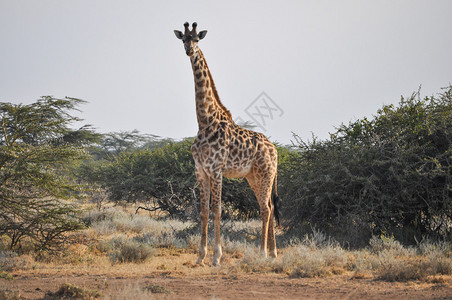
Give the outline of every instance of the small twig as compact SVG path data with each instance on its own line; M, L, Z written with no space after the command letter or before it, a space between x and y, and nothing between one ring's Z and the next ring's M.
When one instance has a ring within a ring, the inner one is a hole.
M135 214L137 214L139 209L141 209L152 212L155 211L160 210L158 209L162 210L162 208L160 207L150 208L139 206L136 210Z
M260 237L260 234L253 233L245 229L241 229L241 230L234 232L228 234L234 239L242 235L254 236L255 238Z

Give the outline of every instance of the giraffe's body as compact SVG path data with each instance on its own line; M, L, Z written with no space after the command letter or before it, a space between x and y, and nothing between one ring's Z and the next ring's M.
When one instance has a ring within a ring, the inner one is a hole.
M190 56L195 82L196 108L199 130L191 149L195 164L195 170L200 190L201 206L201 243L198 263L202 264L207 252L207 231L209 212L209 202L210 198L215 230L215 244L213 265L218 265L222 254L220 236L221 198L222 180L223 176L232 178L245 177L253 190L259 203L263 222L262 229L261 251L267 256L267 238L269 243L270 256L276 257L276 245L272 213L277 208L272 201L272 189L274 185L274 201L277 201L276 185L277 163L277 151L275 146L262 134L241 127L234 123L230 113L221 102L203 54L197 45L198 40L205 36L205 31L196 34L196 23L193 24L193 30L189 32L186 22L184 36L181 32L175 31L177 37L183 39L187 55Z

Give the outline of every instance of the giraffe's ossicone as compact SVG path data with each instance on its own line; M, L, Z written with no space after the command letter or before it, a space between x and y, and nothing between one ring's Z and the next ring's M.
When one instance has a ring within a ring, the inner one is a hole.
M277 151L275 146L262 134L241 127L234 123L230 113L221 102L204 56L198 46L198 42L206 36L207 31L196 32L197 23L192 23L192 30L189 30L189 23L184 23L185 31L174 31L177 38L183 41L186 54L190 57L194 76L195 87L196 110L199 130L191 149L195 164L195 169L200 191L201 242L197 264L203 264L207 251L207 233L210 204L214 221L215 241L213 265L219 265L222 252L220 234L221 200L222 180L223 176L231 178L245 177L253 190L259 203L262 220L262 229L261 252L267 257L267 240L269 245L269 255L273 257L277 256L273 213L279 223L277 185Z

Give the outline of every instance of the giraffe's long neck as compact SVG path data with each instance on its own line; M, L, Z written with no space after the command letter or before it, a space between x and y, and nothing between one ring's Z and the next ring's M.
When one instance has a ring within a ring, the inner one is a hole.
M197 117L199 128L200 129L207 127L215 123L223 121L233 121L230 113L223 105L220 100L212 77L203 54L199 48L191 58L190 56L193 71L195 84L196 106Z

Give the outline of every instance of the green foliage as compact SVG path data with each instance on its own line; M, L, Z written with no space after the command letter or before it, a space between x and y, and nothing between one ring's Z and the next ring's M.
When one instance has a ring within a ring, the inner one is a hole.
M243 178L238 179L230 178L224 178L223 181L222 197L223 205L223 213L224 217L229 218L244 219L255 218L259 216L259 205L254 193L250 187L247 181Z
M413 238L427 235L436 238L451 238L452 203L452 87L448 87L445 92L437 97L420 98L419 93L413 94L409 99L402 99L398 107L392 105L384 106L372 120L362 119L340 127L326 142L314 139L309 144L296 137L296 152L288 154L290 158L282 162L280 182L283 186L285 203L284 210L289 228L294 229L314 226L356 245L367 241L372 234L378 235L385 232L393 234L400 240L407 242L414 242Z
M192 215L198 216L199 197L196 187L197 183L194 171L194 163L190 149L193 142L192 137L181 141L163 140L148 140L140 148L129 144L129 148L135 150L121 151L116 156L114 151L107 159L86 161L79 169L79 177L98 184L109 192L110 199L116 201L124 200L128 202L148 202L146 209L167 211L171 216L177 216L181 218L186 218ZM256 215L259 208L252 191L244 179L224 179L223 184L224 217L251 217Z
M96 139L97 135L91 132L88 126L75 130L69 128L70 123L81 120L69 114L83 101L71 98L59 99L49 97L44 97L29 105L5 103L0 103L0 116L1 120L0 137L0 235L7 235L10 240L10 248L17 248L21 240L26 237L32 239L38 249L49 249L64 241L64 233L81 228L77 209L69 203L59 200L78 196L80 192L80 186L74 183L69 176L71 163L86 157L84 147Z
M80 177L91 180L108 190L111 200L117 201L124 200L130 202L149 202L151 209L160 209L168 212L172 215L178 215L183 216L187 207L193 202L194 190L196 183L194 172L194 163L191 156L190 147L193 140L187 139L180 142L164 142L160 147L137 149L133 151L123 151L116 155L111 155L109 159L98 161L89 161L80 167Z

